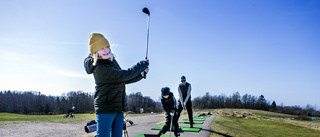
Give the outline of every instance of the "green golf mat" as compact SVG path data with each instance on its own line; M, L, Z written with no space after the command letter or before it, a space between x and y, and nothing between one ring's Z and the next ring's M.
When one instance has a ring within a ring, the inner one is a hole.
M139 134L135 136L132 137L145 137L145 135L143 134ZM159 137L169 137L171 136L162 135Z
M179 126L180 129L181 127L183 131L190 132L198 132L203 128L201 127L196 127L190 128L190 126ZM150 129L154 130L158 130L162 129L163 125L158 126Z
M210 117L212 115L201 116L197 115L199 116L195 116L192 118L203 118Z
M203 124L205 122L199 121L195 121L192 123L197 124ZM190 121L180 121L177 123L183 123L190 124Z
M205 121L205 119L201 118L193 118L194 121ZM182 119L188 121L190 120L188 119Z

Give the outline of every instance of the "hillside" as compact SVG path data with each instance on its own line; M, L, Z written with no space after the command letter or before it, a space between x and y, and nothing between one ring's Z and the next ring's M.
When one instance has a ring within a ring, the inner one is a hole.
M246 109L211 109L210 112L218 115L216 119L213 122L211 126L211 130L219 134L216 134L210 135L213 137L221 135L238 136L284 136L282 135L289 136L320 136L320 121L318 117L317 120L310 121L308 120L300 120L299 116L276 113L267 111ZM295 118L294 120L291 118Z

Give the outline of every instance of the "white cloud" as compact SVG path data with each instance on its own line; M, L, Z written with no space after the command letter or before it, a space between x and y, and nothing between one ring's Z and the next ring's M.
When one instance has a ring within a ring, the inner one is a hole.
M84 78L93 79L93 76L91 75L85 74L85 72L81 73L79 72L71 71L59 70L55 72L58 74L64 76L78 78Z
M110 46L113 47L120 47L120 45L115 43L111 43Z
M44 40L26 39L19 39L5 38L1 38L0 40L3 45L12 46L18 46L28 48L45 49L49 48L48 47L48 45L56 45L54 46L61 45L86 45L89 43L79 42L62 41ZM47 46L42 46L45 45Z
M38 56L32 54L28 54L17 52L10 52L0 51L1 57L0 55L0 59L6 60L9 61L20 61L20 62L29 60L36 59Z

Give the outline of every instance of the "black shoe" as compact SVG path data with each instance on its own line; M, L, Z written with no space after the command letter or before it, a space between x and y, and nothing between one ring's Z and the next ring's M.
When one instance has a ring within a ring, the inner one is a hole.
M190 128L193 128L193 125L190 125Z
M180 133L175 133L175 135L176 137L180 136Z

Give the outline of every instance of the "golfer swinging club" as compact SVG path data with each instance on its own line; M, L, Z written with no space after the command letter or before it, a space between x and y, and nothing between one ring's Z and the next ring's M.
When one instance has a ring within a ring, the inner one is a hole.
M94 103L97 120L97 137L110 137L110 134L115 137L121 137L123 128L124 121L124 117L123 112L128 111L128 105L126 93L125 89L125 85L139 81L143 78L143 74L147 74L148 70L149 60L144 60L139 62L131 68L125 70L121 69L112 52L111 53L110 45L107 39L100 33L91 33L89 39L89 47L91 55L85 59L84 64L86 70L88 74L93 73L95 81L96 86L95 87Z
M178 102L178 119L180 116L180 114L182 110L184 110L184 108L185 106L187 110L190 123L190 128L193 128L193 114L192 110L191 93L191 84L187 82L186 83L186 78L187 77L183 76L181 78L181 84L179 84L178 89L180 97L180 100Z

